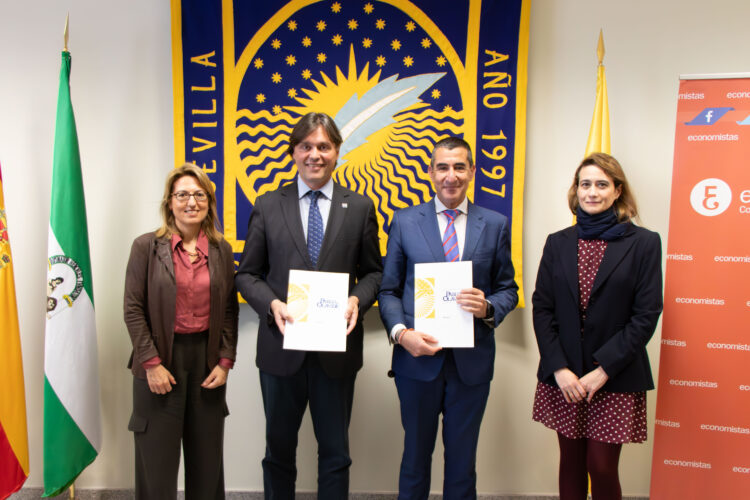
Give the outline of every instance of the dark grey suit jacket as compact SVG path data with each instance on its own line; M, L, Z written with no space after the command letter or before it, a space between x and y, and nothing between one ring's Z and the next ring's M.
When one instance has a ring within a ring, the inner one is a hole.
M283 350L283 337L270 314L270 304L276 298L286 303L289 269L349 273L349 295L358 296L360 307L358 323L347 338L346 352L320 352L319 359L324 371L331 377L338 378L355 374L362 366L363 329L361 319L375 300L382 275L382 261L379 249L377 220L372 200L335 184L324 238L317 266L313 267L308 254L300 213L297 183L294 182L257 198L251 214L243 253L236 278L237 289L259 315L256 363L262 371L279 376L290 376L298 371L306 355L304 351Z

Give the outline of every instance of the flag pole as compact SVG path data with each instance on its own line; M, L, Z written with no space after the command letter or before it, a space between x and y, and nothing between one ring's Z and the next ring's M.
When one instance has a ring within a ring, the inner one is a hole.
M69 52L68 46L69 38L69 11L66 15L66 19L65 24L63 36L64 45L63 52ZM75 495L75 481L69 486L69 500L75 500L76 496Z
M69 32L69 13L67 13L66 16L64 31L63 35L64 45L63 51L65 52L69 52L68 48Z
M603 66L603 60L605 53L605 49L603 39L603 29L600 28L600 33L597 46L597 50L598 64L599 67ZM591 478L590 474L587 474L588 484L587 499L591 499L592 497L591 482Z
M63 36L64 45L63 52L69 52L68 46L69 36L69 11L66 15L66 19L65 24ZM69 500L75 500L75 481L69 486Z

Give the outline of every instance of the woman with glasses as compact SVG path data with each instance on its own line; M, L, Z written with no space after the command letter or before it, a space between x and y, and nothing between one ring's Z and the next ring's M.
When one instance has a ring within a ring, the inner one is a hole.
M237 294L234 288L234 261L231 247L219 231L214 191L210 180L202 170L193 164L185 164L168 174L161 206L162 224L158 230L138 237L133 243L126 273L124 304L124 316L133 346L129 367L134 375L133 408L129 429L134 432L135 450L135 499L176 500L180 450L182 446L185 460L185 499L224 499L223 456L224 419L228 413L225 398L225 385L229 371L235 360L238 324Z
M654 388L646 347L655 329L662 307L661 241L658 234L633 224L631 220L638 217L636 203L620 164L610 155L594 152L579 165L568 193L569 208L577 218L575 225L548 236L542 256L533 297L533 322L541 357L532 418L556 431L560 450L559 485L561 500L586 500L589 475L593 500L619 500L621 496L618 467L622 443L646 441L646 391Z

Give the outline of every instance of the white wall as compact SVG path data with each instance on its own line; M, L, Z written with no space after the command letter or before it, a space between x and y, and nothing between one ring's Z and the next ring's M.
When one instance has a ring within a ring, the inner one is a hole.
M55 109L65 13L71 14L72 95L77 121L87 199L99 341L104 442L101 455L76 483L82 488L132 487L132 438L126 427L131 407L131 376L125 367L131 346L121 318L124 270L132 238L158 224L157 208L164 177L173 164L170 29L169 6L167 1L135 0L124 2L84 0L20 2L0 0L0 155L16 277L24 361L32 471L27 486L42 485L42 412L45 261ZM644 225L662 233L665 251L678 78L679 74L748 71L750 3L743 0L707 2L700 0L534 0L532 5L528 105L528 143L525 197L524 246L524 286L531 293L545 235L571 223L564 199L573 169L583 154L594 101L598 28L604 28L613 153L622 161L639 200ZM530 420L537 356L529 309L513 312L496 333L498 348L495 376L482 431L478 462L478 491L523 494L556 492L557 448L555 434ZM351 486L354 491L395 491L402 438L395 387L386 376L390 353L376 312L366 317L365 366L358 377L351 431L353 464ZM238 364L230 376L228 397L231 413L226 425L226 488L236 490L262 489L260 461L264 448L264 424L257 372L254 366L256 315L243 305ZM652 444L626 446L620 465L624 494L648 494ZM316 452L311 427L306 419L300 438L298 488L315 490ZM437 445L432 489L441 490L442 448ZM654 368L658 372L659 331L649 348ZM649 425L652 432L656 392L649 394Z

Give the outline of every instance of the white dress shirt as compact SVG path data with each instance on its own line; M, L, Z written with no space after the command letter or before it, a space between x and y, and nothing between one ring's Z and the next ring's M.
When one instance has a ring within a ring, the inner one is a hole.
M313 190L306 185L299 175L297 180L299 201L300 214L305 238L307 241L308 221L311 198L306 194ZM317 199L318 208L322 218L324 234L326 229L329 216L332 199L334 180L331 178L323 187L318 190L321 194Z
M459 212L454 221L454 227L456 231L458 246L459 260L462 258L465 240L467 221L468 201L466 197L455 209ZM440 238L442 242L445 231L448 225L448 216L442 213L447 208L436 196L435 201L436 214L440 231Z

